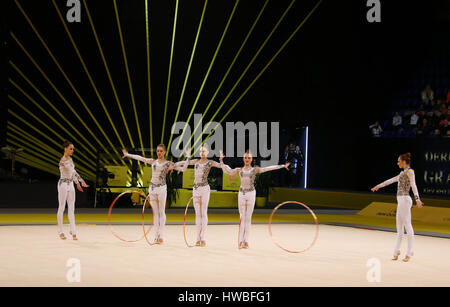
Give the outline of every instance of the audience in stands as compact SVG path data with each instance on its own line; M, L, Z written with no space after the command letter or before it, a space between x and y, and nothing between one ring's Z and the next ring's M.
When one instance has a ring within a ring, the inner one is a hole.
M371 130L371 135L374 137L381 137L383 131L379 123L379 121L376 121L374 125L369 126L370 132Z
M441 132L442 137L443 136L446 136L449 130L448 125L449 127L449 121L446 119L442 120L441 121L439 124L439 128Z
M415 137L450 138L450 90L444 92L438 89L437 96L428 84L421 93L421 99L411 105L411 103L407 104L410 108L396 111L391 121L383 120L381 126L378 121L369 127L372 137Z
M431 85L427 85L423 91L422 92L422 102L426 105L430 103L430 102L434 100L434 93L430 86Z
M393 118L392 125L395 130L397 130L401 129L402 125L402 118L399 113L400 112L396 112Z
M420 112L416 112L412 114L410 118L409 128L413 130L417 129L417 125L419 120L419 116L418 113Z
M430 131L431 131L431 127L429 123L428 122L427 118L423 118L421 123L418 125L417 134L418 135L425 136L429 135Z
M438 129L433 129L435 130L431 132L430 136L433 138L440 138L441 136L440 130Z

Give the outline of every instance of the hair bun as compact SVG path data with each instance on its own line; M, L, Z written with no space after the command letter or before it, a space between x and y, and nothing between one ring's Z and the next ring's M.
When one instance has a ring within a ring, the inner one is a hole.
M64 139L63 142L63 148L65 148L72 144L72 142L68 141L70 140Z
M405 161L408 164L412 163L411 162L411 153L409 152L405 153L400 155L401 160Z

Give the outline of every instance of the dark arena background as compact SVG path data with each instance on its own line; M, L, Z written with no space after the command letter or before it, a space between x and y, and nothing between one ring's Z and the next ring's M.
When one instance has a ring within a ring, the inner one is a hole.
M237 292L253 287L353 286L450 286L450 50L450 0L413 2L407 1L184 0L79 0L2 0L1 5L1 60L0 193L0 286L126 286L181 287L172 300L189 301L190 287L239 287ZM254 166L290 165L255 177L256 194L248 249L239 246L244 211L240 211L239 176L230 176L218 168L211 168L207 181L210 187L206 246L195 246L198 217L192 204L195 165L167 174L166 231L163 244L154 244L156 232L154 211L146 201L153 168L143 162L123 157L122 148L132 154L157 159L157 145L163 143L167 148L165 159L183 164L187 154L176 155L174 149L190 149L191 159L199 159L200 144L209 144L208 159L219 162L219 150L225 151L224 163L232 168L243 167L245 150L251 149ZM370 189L401 172L396 159L409 151L422 208L417 208L414 194L411 212L414 231L414 254L405 261L409 236L405 233L397 262L391 259L397 236L397 182L375 192ZM78 241L69 234L68 208L64 216L65 241L57 235L58 184L64 139L73 143L75 169L88 186L75 190L75 217Z

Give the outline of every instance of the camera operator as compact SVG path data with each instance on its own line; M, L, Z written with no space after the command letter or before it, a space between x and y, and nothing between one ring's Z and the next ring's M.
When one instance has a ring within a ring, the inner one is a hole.
M301 174L301 168L303 168L303 154L299 146L296 146L294 142L290 142L285 151L284 155L284 159L283 163L290 163L289 168L289 172L287 175L287 184L289 187L294 186L299 186L300 182Z

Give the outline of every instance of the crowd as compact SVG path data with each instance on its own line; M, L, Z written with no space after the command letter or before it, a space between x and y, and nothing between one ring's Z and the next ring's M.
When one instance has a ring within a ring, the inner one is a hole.
M421 93L420 102L420 106L401 113L396 111L391 121L385 123L384 127L378 121L368 127L373 137L386 137L390 136L417 137L450 138L450 91L448 91L446 97L435 97L434 92L428 84Z

